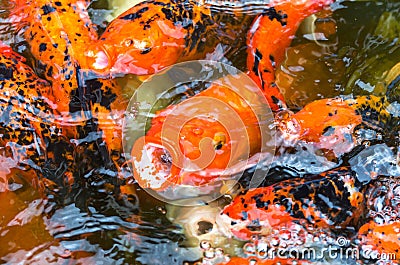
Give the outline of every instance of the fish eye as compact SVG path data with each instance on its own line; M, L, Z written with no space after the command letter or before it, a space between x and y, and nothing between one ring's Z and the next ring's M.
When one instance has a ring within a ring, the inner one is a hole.
M160 155L160 159L162 163L167 164L172 164L172 159L171 155L167 152L164 152L164 153Z
M129 47L129 46L133 45L134 41L131 39L126 39L124 42L125 46Z
M218 145L214 145L214 149L216 150L220 150L222 148L223 144L221 143L216 144Z
M226 138L225 134L221 132L216 132L218 133L215 133L213 140L214 149L216 150L220 150L226 142Z

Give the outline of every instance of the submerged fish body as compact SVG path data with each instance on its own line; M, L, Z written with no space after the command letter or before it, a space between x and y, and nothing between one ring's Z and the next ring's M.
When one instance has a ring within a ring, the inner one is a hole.
M0 67L1 71L0 75L1 83L1 124L3 146L19 146L31 149L32 153L25 153L21 150L18 152L19 160L23 160L25 155L28 157L37 153L38 149L43 151L46 143L41 139L42 135L46 138L59 133L58 129L52 133L50 126L54 120L51 107L50 102L46 102L46 98L41 94L51 89L49 83L44 80L38 78L31 68L24 64L24 59L20 56L12 51L10 47L0 44Z
M225 207L218 218L218 223L226 235L235 237L244 240L250 239L252 235L266 235L271 233L272 229L276 230L280 226L292 222L304 222L316 227L327 228L331 228L344 227L348 225L355 224L363 212L364 196L364 190L365 186L358 182L353 172L347 168L339 168L319 175L297 179L291 179L280 182L271 186L251 189L243 194L236 197L231 204Z
M72 97L71 92L79 87L78 67L83 60L83 52L87 44L97 40L97 35L94 25L90 20L86 8L88 2L79 0L69 1L48 1L44 0L34 1L28 1L16 0L12 16L15 25L22 30L25 38L29 44L30 50L32 54L38 62L37 68L43 71L45 78L52 82L52 95L61 111L69 111L69 101L61 99Z
M19 55L12 51L10 47L0 43L0 81L1 85L0 94L0 131L1 137L0 144L3 153L17 162L19 166L30 167L40 171L45 167L52 164L55 166L66 165L70 164L72 159L72 149L67 140L62 129L57 125L53 107L55 104L45 97L51 88L49 83L42 79L38 78L32 69L23 62L26 60ZM61 148L64 150L58 150L59 157L54 156L51 150Z
M257 17L248 33L247 41L248 49L247 65L250 77L259 85L265 95L272 110L276 111L281 110L286 108L285 100L275 83L275 76L276 68L283 62L286 49L290 44L300 23L308 16L321 10L325 7L334 2L333 0L314 0L312 1L283 1L270 8L263 14Z
M36 1L24 0L14 0L15 6L12 13L11 20L16 27L23 30L23 34L29 45L31 53L35 58L37 63L36 67L52 85L46 96L52 100L55 104L57 111L65 117L63 122L69 137L74 138L86 137L90 131L98 128L102 131L104 140L107 144L110 154L113 150L120 151L121 147L120 139L121 125L115 122L114 116L121 117L126 105L122 98L120 89L116 82L112 80L94 77L86 64L87 60L85 53L89 45L98 39L96 27L91 21L87 11L88 1L81 0L65 1L52 1L42 0Z

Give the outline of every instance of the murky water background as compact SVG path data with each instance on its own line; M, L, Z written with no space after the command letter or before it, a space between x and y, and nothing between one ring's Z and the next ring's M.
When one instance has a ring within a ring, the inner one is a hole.
M85 172L80 181L72 186L43 195L33 177L34 173L26 170L12 169L13 176L9 184L10 191L0 192L0 263L11 264L182 264L198 261L203 254L198 246L199 239L215 239L227 253L240 254L241 244L231 239L218 239L221 235L208 233L212 228L213 204L204 210L166 206L148 195L134 184L115 178L114 173L98 171ZM334 5L337 9L334 14L320 14L309 19L301 27L284 63L277 75L278 85L283 88L290 107L295 110L316 99L348 94L361 95L367 93L381 95L385 93L389 70L400 61L400 49L398 43L398 36L399 2L361 1ZM286 147L268 175L272 182L309 173L318 173L337 166L343 162L297 145L289 153ZM28 58L29 52L22 38L13 34L13 30L5 20L9 6L8 1L1 1L0 39ZM375 156L383 162L378 166L383 174L400 174L397 168L389 168L395 158L390 152L385 155L386 162L378 155L388 149L382 148L359 154L351 160L350 164L361 171L367 167L364 157ZM93 2L90 13L102 32L111 14L105 1ZM141 82L135 77L130 76L119 80L130 94ZM203 224L194 223L184 231L181 226L200 216L210 214ZM0 155L0 167L6 169L15 162ZM313 30L310 25L324 30L326 36L312 36ZM387 39L374 35L380 26L387 35ZM232 63L240 69L245 59L240 57ZM193 229L191 236L186 232ZM168 218L176 222L171 223Z

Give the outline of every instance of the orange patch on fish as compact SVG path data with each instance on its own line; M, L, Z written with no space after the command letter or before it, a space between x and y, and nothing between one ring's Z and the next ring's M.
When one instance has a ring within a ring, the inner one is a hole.
M400 246L400 221L396 221L392 223L380 225L371 220L370 222L365 224L359 229L358 236L361 241L360 245L368 245L372 247L371 251L372 250L377 250L382 256L390 257L391 254L391 259L400 260L400 252L399 254Z
M351 106L345 101L341 99L321 99L313 102L305 106L303 109L291 116L280 124L281 130L289 135L293 135L297 139L317 143L321 141L321 137L328 134L335 134L339 137L341 133L340 128L348 128L348 132L350 132L358 125L362 122L362 117L356 113L355 108Z
M303 19L310 15L319 11L334 1L328 0L320 0L316 1L300 1L295 3L291 1L280 3L269 9L255 20L252 27L248 33L248 51L247 64L249 72L249 76L256 82L263 91L272 109L275 111L286 108L285 102L283 97L275 83L275 70L282 62L284 58L286 49L290 44L298 27Z
M185 4L183 3L161 0L159 1L148 1L140 3L129 9L113 20L108 26L106 30L101 36L99 42L93 44L86 53L88 57L88 64L93 69L101 73L122 74L130 73L140 75L146 75L153 74L168 66L172 65L178 62L181 58L187 45L187 38L190 34L190 27L184 23L194 23L195 20L200 20L200 14L204 13L202 9L193 1L189 1ZM190 18L185 15L191 14Z

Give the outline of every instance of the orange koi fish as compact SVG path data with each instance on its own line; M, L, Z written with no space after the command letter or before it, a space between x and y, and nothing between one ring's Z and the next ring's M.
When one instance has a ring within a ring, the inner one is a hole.
M46 79L51 82L52 88L46 96L56 103L56 110L65 116L65 120L60 122L65 123L66 130L71 130L69 137L81 138L87 135L85 127L94 127L90 125L92 118L98 119L98 125L103 132L103 137L110 149L119 151L121 147L118 134L121 130L112 118L116 112L125 110L126 102L121 102L120 89L114 81L96 78L90 78L90 73L87 69L85 52L89 44L98 40L95 25L91 22L87 10L88 1L80 0L65 1L65 0L56 1L40 0L36 1L26 0L14 0L15 6L10 20L20 29L24 29L23 34L30 47L30 51L37 61L36 68L42 71ZM72 119L70 113L75 113ZM75 125L79 127L77 133ZM114 114L111 110L115 110Z
M366 194L368 211L367 216L369 221L360 227L357 238L360 246L364 246L359 250L362 252L362 256L368 259L378 259L400 261L400 207L399 203L400 193L400 180L397 176L389 177L380 176L375 180Z
M377 258L380 259L380 257L385 260L391 260L400 261L400 221L396 221L392 223L379 225L373 221L368 222L370 223L365 224L359 229L359 233L360 245L370 246L370 250L364 249L365 253L364 256L371 254L371 259ZM372 252L374 251L378 251L378 254Z
M355 179L355 174L347 168L340 168L317 175L299 179L291 179L280 182L271 186L251 189L244 194L238 196L227 206L223 210L217 220L218 225L227 236L234 236L239 239L245 240L249 240L252 235L268 235L274 229L289 222L303 220L310 224L318 227L327 228L343 227L357 222L363 210L364 197L363 192L364 187Z
M363 125L373 129L380 128L381 130L390 125L390 120L397 119L389 111L390 105L386 97L379 97L370 95L368 96L361 96L351 99L341 99L341 98L317 100L307 105L298 112L282 119L278 126L283 134L287 139L294 139L314 143L321 148L332 150L338 155L344 154L352 149L356 144L356 140L354 136L354 131L358 126Z
M300 111L290 117L287 121L280 124L282 130L287 132L292 131L292 134L296 134L296 139L312 142L318 142L324 134L324 132L328 132L331 128L332 131L340 131L340 128L350 126L349 131L355 128L354 127L362 122L362 117L356 113L355 105L351 106L344 100L338 98L336 99L327 99L317 100L307 105Z
M282 62L284 58L286 49L290 44L298 27L303 19L321 10L325 7L334 2L333 0L315 0L313 1L284 1L269 9L263 14L257 17L248 33L247 41L248 49L247 65L249 75L258 85L263 91L273 111L277 111L286 108L285 101L283 97L275 83L275 70Z
M246 24L250 25L252 17L241 14L236 14L229 17L230 22L221 23L219 14L215 14L211 11L210 7L193 0L152 0L139 3L116 18L107 26L106 30L101 36L99 42L95 43L87 52L89 67L103 74L125 74L148 75L156 73L165 68L179 62L198 59L204 59L207 53L212 52L221 37L225 38L230 46L244 30Z
M12 14L12 20L16 26L20 29L24 28L24 37L28 41L32 55L38 60L36 67L43 71L44 75L52 84L53 88L52 95L60 111L69 111L69 105L72 97L71 92L79 87L80 78L77 78L79 74L77 68L82 60L85 48L88 43L98 40L94 25L90 20L86 8L88 2L80 0L68 1L51 1L41 0L37 1L23 0L15 0L15 7ZM68 97L68 101L63 99Z
M224 170L231 166L232 161L245 161L252 155L260 151L261 141L259 121L250 106L242 97L232 90L222 85L212 84L209 88L192 97L190 102L201 103L203 107L210 106L210 111L205 115L193 115L199 105L187 104L185 100L179 104L171 106L162 111L158 112L152 120L151 127L145 136L137 140L132 148L133 166L136 179L141 187L157 190L162 190L172 185L179 184L198 186L206 184L214 180L224 173ZM231 115L228 120L222 121L220 110L212 110L217 101L222 102L225 107L229 105ZM178 160L176 152L180 152L186 161L179 165L173 163ZM169 144L167 138L179 144L179 150L175 150ZM232 114L236 115L234 120Z

